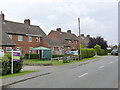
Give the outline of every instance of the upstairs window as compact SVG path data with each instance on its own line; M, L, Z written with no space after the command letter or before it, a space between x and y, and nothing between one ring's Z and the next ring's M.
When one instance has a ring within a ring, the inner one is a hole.
M76 43L77 45L77 40Z
M71 42L72 41L68 40L68 44L71 44Z
M18 41L23 41L23 39L21 35L18 35Z
M8 34L9 38L12 39L12 35L10 34Z
M36 42L40 42L40 37L36 37Z
M72 45L74 42L74 40L72 40Z
M32 42L32 37L30 35L28 38L28 42Z

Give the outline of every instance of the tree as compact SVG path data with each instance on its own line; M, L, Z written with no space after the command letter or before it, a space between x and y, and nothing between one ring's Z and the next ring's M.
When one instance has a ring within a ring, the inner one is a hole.
M98 52L101 48L101 46L97 44L94 46L95 51Z
M107 49L108 45L107 46L107 41L103 40L105 39L103 38L99 36L95 38L90 38L88 45L88 48L95 48L93 47L97 44L101 46L101 49Z

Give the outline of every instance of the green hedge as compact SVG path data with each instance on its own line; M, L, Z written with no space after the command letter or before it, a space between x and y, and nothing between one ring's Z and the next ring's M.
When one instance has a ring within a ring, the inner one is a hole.
M93 49L88 49L82 48L81 51L82 55L82 59L85 58L89 58L95 56L95 50ZM79 51L78 52L79 54Z
M30 54L30 59L39 59L39 54ZM25 54L24 58L27 59L29 59L29 54Z
M7 54L4 55L6 56L2 57L2 61L1 59L0 61L2 64L2 69L1 67L2 71L1 69L2 75L6 75L11 73L11 53ZM20 62L13 62L14 66L13 64L13 72L15 73L20 72L21 68L22 70L23 63L23 59L22 61L23 55L21 55L20 58Z
M101 50L98 50L97 55L103 56L101 55L107 55L108 53L108 51L103 49L99 49Z

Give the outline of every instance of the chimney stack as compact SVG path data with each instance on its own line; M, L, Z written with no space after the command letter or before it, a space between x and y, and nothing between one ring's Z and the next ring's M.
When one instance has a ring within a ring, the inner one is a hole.
M90 38L90 35L87 35L88 38Z
M82 37L84 37L84 34L81 34Z
M24 22L24 24L26 24L30 26L30 19L25 19Z
M5 16L2 12L1 10L1 18L3 23L5 19Z
M66 32L71 34L71 30L66 30L68 31Z
M61 28L57 28L56 31L61 32Z

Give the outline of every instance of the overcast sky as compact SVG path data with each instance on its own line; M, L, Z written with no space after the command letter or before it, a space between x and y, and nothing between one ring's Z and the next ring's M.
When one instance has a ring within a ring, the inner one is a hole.
M1 0L0 3L0 9L5 15L5 19L8 20L19 22L23 22L25 18L26 19L30 19L31 20L31 24L35 25L39 25L44 31L47 35L51 30L54 30L59 27L63 29L61 30L65 32L69 29L70 30L78 36L78 23L77 19L78 17L81 18L81 33L85 34L85 35L89 34L94 37L98 36L102 36L107 41L109 45L114 45L118 43L118 4L117 0Z

